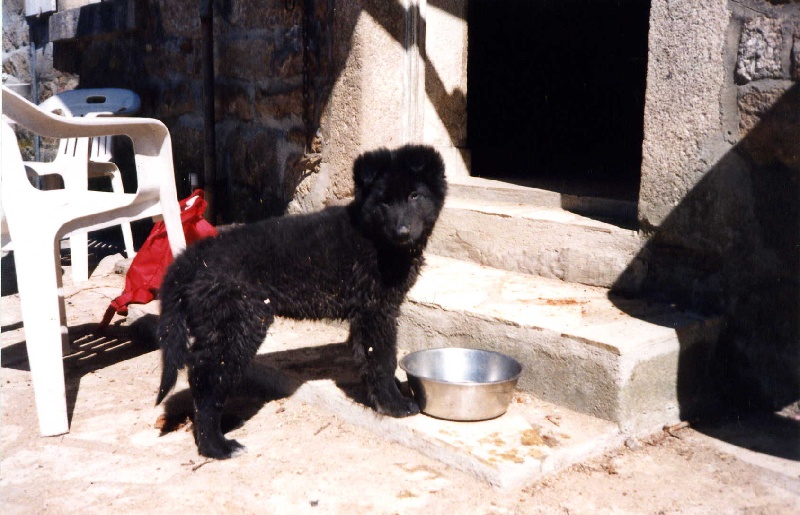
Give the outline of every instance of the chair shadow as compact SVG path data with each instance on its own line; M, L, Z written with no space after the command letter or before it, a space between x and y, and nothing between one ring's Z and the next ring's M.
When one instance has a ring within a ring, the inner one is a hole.
M340 342L315 345L296 349L258 354L254 359L246 376L232 393L223 411L223 432L231 431L253 417L268 403L290 397L306 382L324 379L332 380L348 398L364 406L370 406L348 344ZM96 333L97 323L69 327L73 353L64 358L68 419L71 423L82 378L91 373L158 350L155 332L158 316L146 315L128 326L112 325L100 333ZM183 428L193 420L193 408L190 390L184 389L172 393L164 402L164 412L160 427L162 435ZM0 356L0 368L30 371L25 341L6 346ZM154 384L152 394L155 399L158 385Z
M69 330L72 353L63 358L68 419L71 425L74 410L82 378L94 372L157 350L156 341L149 336L152 321L144 317L127 327L116 324L110 326L101 333L96 333L97 324L84 324L70 327ZM30 371L26 343L22 341L5 347L0 356L0 368ZM3 326L4 331L10 328Z

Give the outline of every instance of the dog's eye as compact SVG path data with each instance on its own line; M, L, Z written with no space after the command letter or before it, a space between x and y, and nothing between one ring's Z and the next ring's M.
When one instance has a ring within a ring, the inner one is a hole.
M408 197L410 201L413 201L418 199L420 195L419 194L419 193L415 191L411 193L410 193L409 197Z

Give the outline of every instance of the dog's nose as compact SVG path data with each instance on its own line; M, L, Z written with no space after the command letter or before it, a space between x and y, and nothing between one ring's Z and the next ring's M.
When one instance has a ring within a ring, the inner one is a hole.
M407 241L410 236L410 231L407 225L403 225L396 228L395 235L398 241Z

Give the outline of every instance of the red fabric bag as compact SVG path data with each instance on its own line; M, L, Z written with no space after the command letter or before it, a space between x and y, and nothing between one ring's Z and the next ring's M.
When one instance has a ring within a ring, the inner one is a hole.
M146 304L155 298L165 273L173 258L164 222L159 220L154 226L151 232L134 258L126 275L125 287L123 293L111 302L97 330L101 330L108 326L115 313L126 315L130 304ZM216 235L217 231L203 216L207 206L203 190L198 189L185 199L180 201L181 219L187 245L203 238Z

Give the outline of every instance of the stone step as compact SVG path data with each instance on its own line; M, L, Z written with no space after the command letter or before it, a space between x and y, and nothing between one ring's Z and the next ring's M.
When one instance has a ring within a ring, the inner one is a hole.
M611 287L624 272L626 283L617 285L620 290L635 290L644 268L636 257L642 246L642 239L636 231L576 214L554 206L544 206L490 199L474 200L451 195L446 202L427 249L432 254L472 261L497 268L594 286Z
M272 395L289 397L334 414L343 421L368 429L385 440L401 444L500 488L509 488L522 485L596 456L622 444L625 438L615 424L539 400L523 392L516 392L507 412L496 419L477 422L456 422L437 419L422 414L402 419L380 416L365 405L360 384L350 350L344 341L347 336L346 327L278 319L258 353L248 375L248 379ZM184 378L178 389L184 386Z
M523 364L524 370L518 387L545 401L616 423L625 433L646 433L679 420L678 376L679 356L690 352L694 364L700 365L717 340L720 320L679 311L669 305L611 297L606 289L571 283L483 266L475 263L437 256L428 256L427 265L404 305L400 325L400 346L408 350L454 346L496 350L513 356Z
M590 191L590 187L583 188L576 186L569 192L517 184L505 181L465 176L448 178L449 195L463 200L535 205L543 207L559 208L584 216L613 221L618 224L629 226L635 225L637 218L637 201L613 198L609 195L601 196Z

